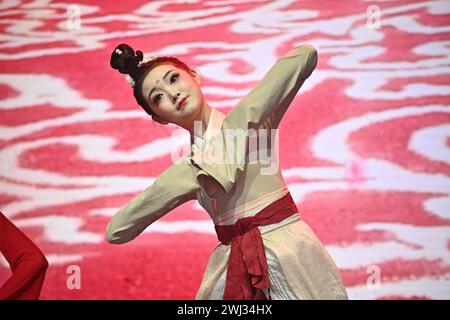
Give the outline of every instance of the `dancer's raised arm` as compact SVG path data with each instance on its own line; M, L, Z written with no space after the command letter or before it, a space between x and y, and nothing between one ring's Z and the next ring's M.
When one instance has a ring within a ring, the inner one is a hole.
M311 75L317 64L317 50L311 45L305 44L296 47L282 57L280 57L254 89L249 92L227 116L224 122L224 128L240 128L245 129L252 128L257 129L265 122L269 120L271 128L276 128L281 120L287 109L306 79Z

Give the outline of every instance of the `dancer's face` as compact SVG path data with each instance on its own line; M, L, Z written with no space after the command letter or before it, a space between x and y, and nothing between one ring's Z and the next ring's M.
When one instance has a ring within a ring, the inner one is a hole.
M199 86L200 82L200 77L195 71L191 74L169 63L165 63L157 66L150 71L146 76L142 85L142 93L147 101L154 114L153 119L161 123L173 123L187 128L200 114L204 101L203 95ZM187 98L181 106L179 104L186 96Z

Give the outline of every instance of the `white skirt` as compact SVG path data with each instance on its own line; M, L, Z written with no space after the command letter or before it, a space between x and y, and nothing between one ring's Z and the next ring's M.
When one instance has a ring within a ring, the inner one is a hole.
M326 250L311 228L301 219L299 215L295 214L278 223L259 227L263 241L267 260L270 283L269 290L265 290L266 297L273 300L330 299L348 299L347 293L344 286L338 269L332 258ZM212 253L208 261L201 285L195 297L199 300L223 300L228 262L231 245L219 244Z

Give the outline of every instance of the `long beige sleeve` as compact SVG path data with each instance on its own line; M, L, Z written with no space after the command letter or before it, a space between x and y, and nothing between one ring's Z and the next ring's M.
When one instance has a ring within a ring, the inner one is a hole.
M249 92L225 118L222 125L222 152L218 153L215 163L208 163L204 161L199 166L220 184L224 192L228 193L239 178L239 172L243 172L245 165L246 145L241 149L242 143L237 143L238 147L235 147L235 141L244 139L249 129L259 129L263 124L267 124L269 128L276 128L284 114L304 82L312 73L317 64L317 51L313 46L305 44L295 48L280 58L276 62L254 89Z
M270 128L276 128L287 109L293 100L306 79L311 75L317 64L317 50L311 45L305 44L296 47L292 50L277 60L276 62L254 89L249 92L227 116L224 121L224 127L229 128L240 128L245 129L252 128L257 129L267 120L271 120Z
M196 193L198 186L195 172L196 168L189 164L180 162L172 165L159 175L152 185L139 194L123 207L113 216L106 229L106 238L109 243L119 244L127 242L133 239L147 228L151 224L173 209L185 202L196 198Z

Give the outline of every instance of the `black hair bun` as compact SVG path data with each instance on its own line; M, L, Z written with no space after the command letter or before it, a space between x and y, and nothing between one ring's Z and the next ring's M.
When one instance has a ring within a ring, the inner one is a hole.
M143 55L142 51L138 50L135 52L132 47L124 43L117 46L114 50L111 55L110 64L112 68L117 70L123 74L128 74L135 79L139 77L139 68L138 66L139 62L143 60Z

